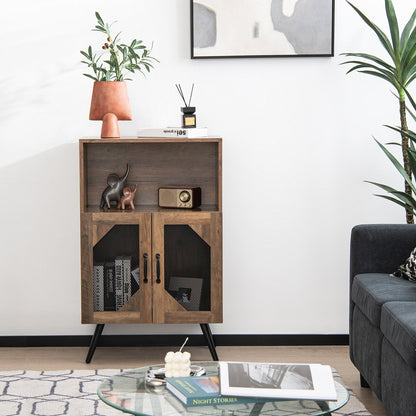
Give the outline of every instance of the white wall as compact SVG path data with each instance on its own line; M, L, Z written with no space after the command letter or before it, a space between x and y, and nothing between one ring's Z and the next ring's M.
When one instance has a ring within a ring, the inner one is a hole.
M389 86L380 80L357 74L346 76L339 54L348 51L381 52L377 39L344 1L336 1L335 58L295 58L190 60L189 0L143 0L101 1L24 0L3 5L0 29L0 175L2 198L0 215L1 269L0 335L91 334L93 326L80 324L78 137L99 135L100 123L87 120L92 83L84 76L79 51L100 37L90 29L95 22L93 12L98 9L106 20L117 20L125 40L136 36L148 42L154 40L154 54L161 62L147 78L137 77L128 85L134 120L121 123L122 135L134 135L137 128L179 124L181 102L173 84L196 85L193 101L197 108L198 122L223 137L224 207L224 324L212 325L213 333L291 333L339 334L348 332L348 296L349 240L351 227L359 223L404 222L404 214L400 208L373 196L375 189L363 180L372 180L400 187L400 179L372 139L372 135L385 142L397 138L381 125L398 123L398 110ZM108 325L105 333L199 333L199 326ZM382 0L356 0L355 4L387 30ZM395 1L402 24L410 16L414 1Z

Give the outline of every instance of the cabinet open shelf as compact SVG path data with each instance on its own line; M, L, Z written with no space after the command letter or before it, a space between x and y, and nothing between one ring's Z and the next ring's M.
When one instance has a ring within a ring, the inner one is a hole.
M128 184L137 184L138 188L134 203L138 212L152 212L159 211L158 202L158 189L163 186L200 186L202 196L202 210L222 211L221 192L221 139L216 138L206 139L80 139L81 212L96 212L99 208L102 193L106 186L107 176L111 173L116 173L120 176L125 172L127 163L131 166L128 178Z

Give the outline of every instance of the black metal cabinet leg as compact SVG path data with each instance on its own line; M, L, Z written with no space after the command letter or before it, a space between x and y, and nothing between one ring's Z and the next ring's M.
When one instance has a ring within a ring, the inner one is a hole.
M360 383L361 387L365 388L369 388L370 387L368 383L362 375L360 373Z
M205 338L212 357L213 361L218 361L218 356L216 351L216 347L214 341L213 336L210 329L209 324L202 324L201 322L200 326Z
M92 337L86 359L86 363L90 363L94 353L100 337L104 328L104 324L97 324L95 330L94 334Z

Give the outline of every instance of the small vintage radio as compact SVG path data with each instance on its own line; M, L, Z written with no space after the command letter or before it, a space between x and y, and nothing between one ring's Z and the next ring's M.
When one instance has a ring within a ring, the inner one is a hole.
M167 208L195 208L201 205L201 187L185 187L169 186L167 187L160 187L158 191L158 203L160 207Z

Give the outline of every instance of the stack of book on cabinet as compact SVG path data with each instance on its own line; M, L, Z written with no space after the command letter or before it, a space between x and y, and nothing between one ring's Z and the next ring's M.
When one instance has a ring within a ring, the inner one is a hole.
M336 400L337 396L330 366L318 364L289 364L267 363L223 362L219 362L219 376L183 377L167 378L167 389L186 406L226 405L244 403L261 403L279 400Z
M139 268L137 267L132 270L132 260L131 256L117 256L114 261L106 262L96 262L93 266L93 303L94 311L117 311L126 303L139 287Z

